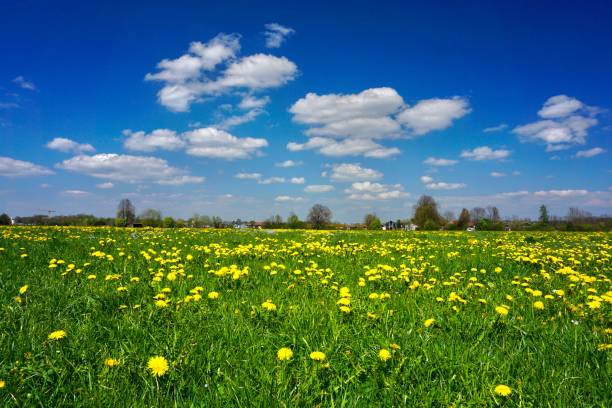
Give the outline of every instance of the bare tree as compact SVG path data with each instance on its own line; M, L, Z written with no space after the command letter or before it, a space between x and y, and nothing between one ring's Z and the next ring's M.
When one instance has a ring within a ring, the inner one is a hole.
M501 218L500 215L498 208L494 206L488 206L487 209L487 218L492 222L499 222Z
M470 211L465 208L463 208L459 216L457 223L457 227L462 230L468 227L470 222Z
M332 213L329 208L320 204L315 204L310 210L308 216L308 222L312 224L315 229L320 229L331 222Z
M486 216L486 212L484 208L480 207L474 207L471 212L470 215L473 222L477 223Z
M117 213L117 220L124 226L126 226L134 223L135 217L135 208L129 199L124 198L120 202L118 206Z

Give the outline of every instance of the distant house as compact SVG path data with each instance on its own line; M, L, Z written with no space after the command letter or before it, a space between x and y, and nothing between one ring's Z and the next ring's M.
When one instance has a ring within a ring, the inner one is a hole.
M262 229L264 225L264 222L260 221L250 221L245 225L249 228L254 229Z
M468 226L466 229L466 231L471 232L475 231L475 226Z
M418 225L411 223L408 224L403 226L403 229L407 231L416 231L419 227Z
M398 229L398 226L396 222L390 220L383 224L382 229L385 230L394 230Z
M504 228L505 231L511 231L511 229L510 225L505 225Z

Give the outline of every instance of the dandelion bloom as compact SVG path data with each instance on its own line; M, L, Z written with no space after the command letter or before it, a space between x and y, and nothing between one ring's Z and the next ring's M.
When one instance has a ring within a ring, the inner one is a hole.
M48 339L51 340L58 340L62 339L66 336L66 332L63 330L59 330L53 332L48 335Z
M113 367L119 365L119 360L113 358L109 358L105 360L104 363L107 367Z
M545 307L543 302L541 301L537 301L533 303L533 307L536 309L541 310L545 309L543 308Z
M432 318L425 320L424 325L427 329L428 328L435 324L435 319L433 318Z
M497 395L504 396L504 397L508 396L512 393L512 389L506 385L500 384L501 385L497 385L494 390Z
M19 292L21 294L25 294L28 289L29 286L27 285L23 285L25 286L20 287Z
M0 380L0 389L4 388L6 384L4 380Z
M151 371L153 375L159 377L164 375L168 370L168 363L166 359L161 356L156 356L149 359L148 363L148 367Z
M291 349L286 347L285 347L278 349L277 356L278 360L285 361L289 360L293 357L293 353Z
M507 315L509 311L506 307L502 306L497 306L495 309L497 313L503 316L505 316Z
M215 291L213 291L208 293L208 298L211 299L218 299L219 297L219 293Z
M268 311L275 311L276 309L276 305L270 300L265 301L267 302L262 303L261 307Z
M379 359L384 362L385 362L391 358L392 357L390 352L386 349L381 349L378 354Z
M310 353L310 358L313 360L321 362L325 360L326 359L326 355L322 352L318 351L314 351Z

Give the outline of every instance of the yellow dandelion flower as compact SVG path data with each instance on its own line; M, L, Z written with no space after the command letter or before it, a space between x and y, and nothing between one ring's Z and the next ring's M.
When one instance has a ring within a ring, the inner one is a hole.
M499 314L503 316L505 316L507 315L509 311L508 308L507 308L503 306L497 306L495 309L495 311Z
M504 397L508 396L512 393L512 389L506 385L500 384L496 386L494 390L497 395L504 396Z
M104 362L105 366L109 367L110 368L114 367L120 364L119 360L112 358L106 358Z
M27 291L29 286L27 285L22 286L19 290L20 295L21 294L25 294Z
M4 388L6 385L5 381L4 380L0 380L0 389Z
M535 309L542 310L545 308L544 303L541 301L537 301L533 303L533 306Z
M276 309L276 305L269 299L261 304L262 308L263 308L268 311L275 311Z
M66 338L66 332L63 330L59 330L53 332L48 335L48 339L51 340L56 340L56 341L64 338L65 336Z
M162 356L156 356L149 359L148 363L148 367L154 376L160 377L164 375L168 370L168 363L166 359Z
M277 356L278 360L284 361L288 361L289 360L293 357L293 353L291 349L286 347L285 347L278 349Z
M433 318L432 318L425 320L424 325L427 329L428 328L435 324L436 320Z
M208 298L211 299L218 299L219 297L219 293L215 291L213 291L208 293Z
M168 301L166 300L160 299L155 301L155 306L159 308L164 308L168 306Z
M385 349L381 349L378 354L379 359L383 362L385 362L390 359L391 359L392 356L389 350Z
M326 355L322 352L318 351L314 351L310 353L310 358L313 360L321 362L325 360L326 359Z
M397 343L391 343L390 346L391 349L396 350L397 350L401 348Z

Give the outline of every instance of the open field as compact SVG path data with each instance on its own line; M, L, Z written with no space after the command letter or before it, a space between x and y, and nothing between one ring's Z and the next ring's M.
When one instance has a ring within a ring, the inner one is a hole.
M0 405L35 406L167 406L171 404L203 406L357 406L462 406L466 405L545 406L612 406L612 342L611 233L501 233L268 232L176 229L47 228L0 228Z

